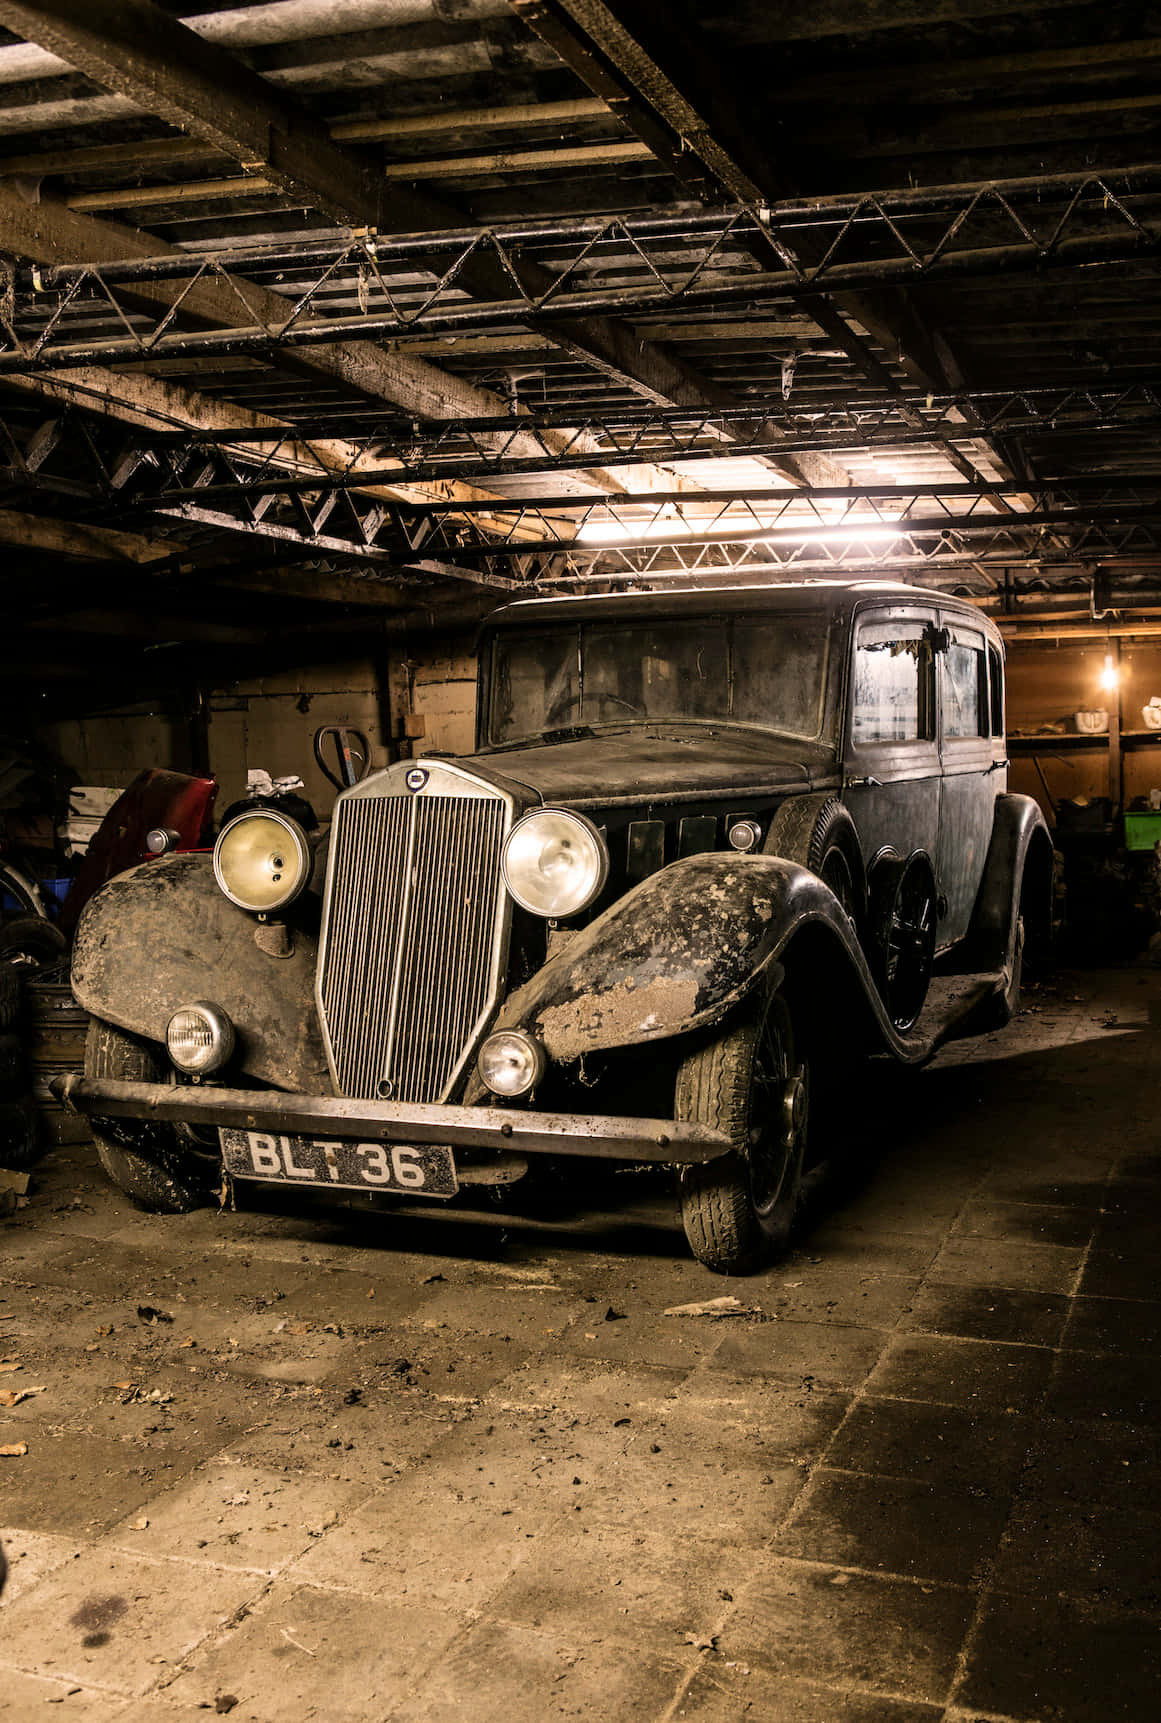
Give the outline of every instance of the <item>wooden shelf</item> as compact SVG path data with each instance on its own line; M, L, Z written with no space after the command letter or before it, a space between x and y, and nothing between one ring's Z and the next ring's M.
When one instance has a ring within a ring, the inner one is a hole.
M1097 734L1065 734L1051 733L1010 736L1006 739L1009 754L1026 754L1054 750L1068 752L1107 748L1110 736L1106 732ZM1161 731L1145 730L1122 730L1120 739L1122 748L1129 749L1161 745Z

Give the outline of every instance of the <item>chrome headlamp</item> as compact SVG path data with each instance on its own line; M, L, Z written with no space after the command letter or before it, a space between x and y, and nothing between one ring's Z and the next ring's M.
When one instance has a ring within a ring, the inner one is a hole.
M209 1002L200 1001L179 1008L169 1020L166 1035L167 1046L173 1065L187 1074L209 1074L221 1068L231 1057L235 1044L235 1032L231 1020L221 1008Z
M596 827L581 814L561 809L539 809L526 814L512 829L503 848L502 869L504 882L513 899L529 912L548 918L567 918L585 909L597 898L607 879L609 864L608 848Z
M311 875L312 857L306 834L294 819L271 808L257 808L239 813L221 829L213 854L214 874L220 888L233 903L247 911L264 914L285 908L303 891Z
M493 1033L482 1044L477 1061L478 1074L489 1090L499 1096L513 1098L529 1093L541 1079L546 1067L546 1058L543 1048L535 1038L521 1030L506 1030Z

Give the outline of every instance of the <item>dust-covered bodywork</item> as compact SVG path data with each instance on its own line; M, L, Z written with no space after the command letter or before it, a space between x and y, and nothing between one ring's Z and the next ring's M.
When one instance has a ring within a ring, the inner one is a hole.
M476 754L400 761L343 790L322 839L261 808L224 826L213 856L167 857L114 880L89 906L78 933L73 987L97 1020L128 1037L66 1086L71 1103L103 1119L144 1120L194 1132L199 1150L235 1176L447 1197L461 1184L519 1178L530 1154L567 1153L727 1168L756 1155L758 1095L803 1129L806 1067L878 1052L917 1064L947 1035L1001 1021L1015 995L1024 943L1047 925L1051 851L1035 803L1006 793L1000 638L969 604L885 584L834 584L516 604L490 618L481 639ZM705 1100L704 1061L742 1059L741 1074L709 1088L744 1096L737 1118Z

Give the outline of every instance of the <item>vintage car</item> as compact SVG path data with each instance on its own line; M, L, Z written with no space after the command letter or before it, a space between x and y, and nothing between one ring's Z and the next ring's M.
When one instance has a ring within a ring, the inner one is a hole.
M523 601L494 612L481 633L476 753L402 760L343 789L322 839L274 807L246 808L225 824L210 855L167 855L112 880L87 908L75 944L73 989L93 1018L85 1075L64 1080L59 1092L90 1118L102 1163L119 1186L148 1208L179 1211L240 1179L431 1197L518 1180L540 1156L606 1157L675 1167L685 1233L696 1257L717 1271L748 1272L788 1238L805 1169L828 1156L828 1108L868 1054L918 1064L949 1034L1003 1024L1017 994L1024 943L1042 942L1050 925L1051 845L1035 801L1006 792L1002 643L996 627L970 602L897 584L844 581Z

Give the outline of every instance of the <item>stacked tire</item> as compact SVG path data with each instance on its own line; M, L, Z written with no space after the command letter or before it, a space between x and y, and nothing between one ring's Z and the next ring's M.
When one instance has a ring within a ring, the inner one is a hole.
M0 962L0 1167L20 1171L32 1166L46 1147L40 1112L33 1095L28 1060L21 1030L25 1002L23 979L20 967Z

